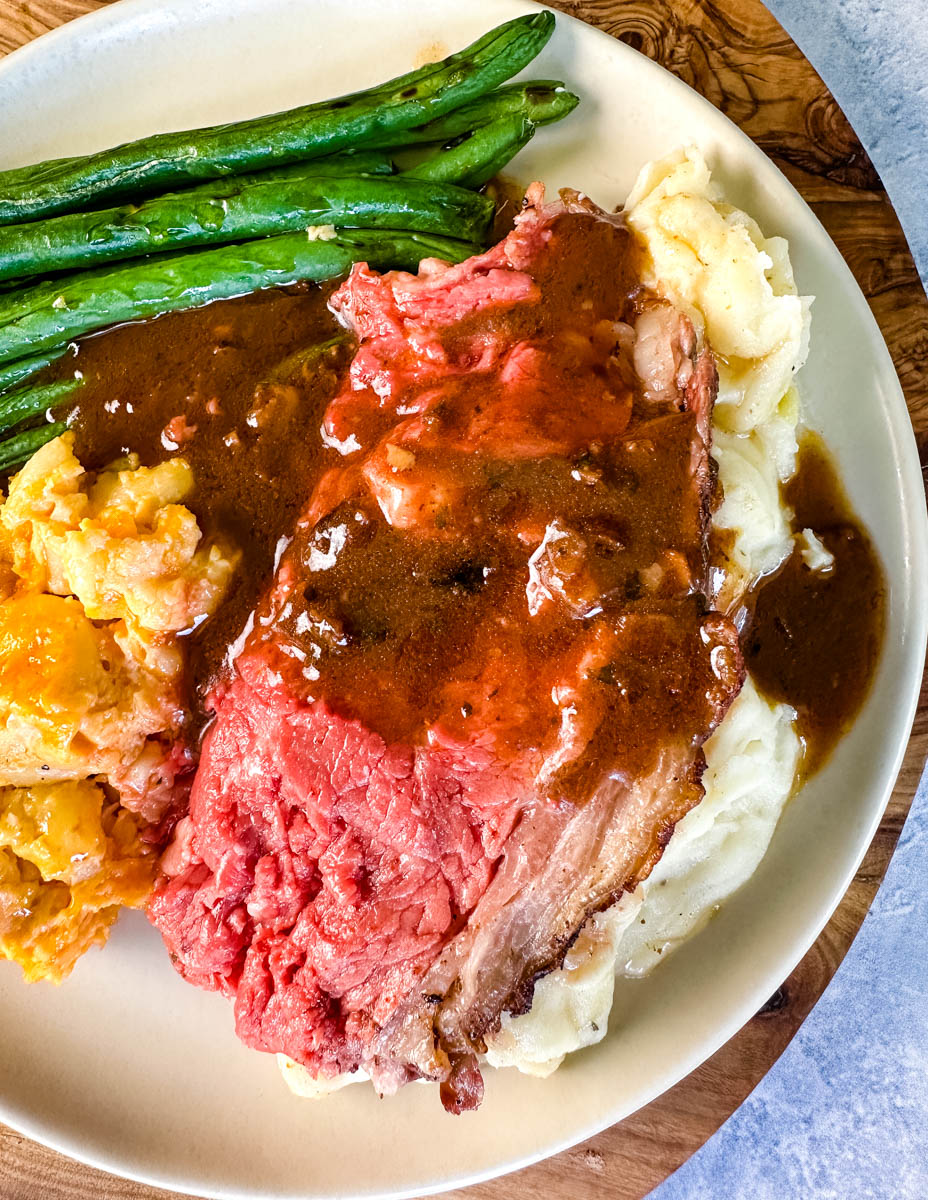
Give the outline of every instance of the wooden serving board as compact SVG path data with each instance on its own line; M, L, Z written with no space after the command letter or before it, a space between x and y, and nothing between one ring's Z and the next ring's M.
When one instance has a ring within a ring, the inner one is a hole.
M758 0L548 0L556 8L595 25L660 62L718 106L770 156L811 205L848 262L879 323L897 367L917 435L923 465L928 465L928 304L902 232L878 176L845 117L809 63ZM818 941L769 1004L709 1061L657 1101L587 1143L518 1174L450 1195L464 1200L640 1200L689 1157L743 1101L784 1049L830 980L858 930L884 874L928 753L928 690L925 686L905 760L884 820L846 896ZM80 1166L0 1126L0 1200L153 1200L166 1194ZM110 0L0 0L0 55L81 14L102 7Z

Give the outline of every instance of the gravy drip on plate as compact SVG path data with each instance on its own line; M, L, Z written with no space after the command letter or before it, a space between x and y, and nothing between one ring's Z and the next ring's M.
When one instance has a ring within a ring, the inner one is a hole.
M784 490L784 499L795 511L794 529L812 529L835 560L829 571L813 571L805 564L797 547L778 573L763 581L755 593L752 617L744 638L745 661L756 683L769 697L795 706L805 747L802 769L806 777L820 767L853 722L868 692L882 643L885 614L885 584L880 564L869 537L856 520L828 452L819 437L808 432L801 442L797 472Z
M78 370L85 376L73 419L78 457L90 470L134 451L146 466L183 454L193 468L196 490L186 501L206 533L220 529L244 554L230 593L217 615L188 636L188 670L194 707L200 709L203 693L221 668L229 646L240 633L272 571L279 539L289 536L319 474L324 451L317 433L321 416L352 349L348 339L304 360L300 352L338 337L339 330L326 305L332 287L305 286L271 290L142 323L124 325L81 341L57 368L63 376Z

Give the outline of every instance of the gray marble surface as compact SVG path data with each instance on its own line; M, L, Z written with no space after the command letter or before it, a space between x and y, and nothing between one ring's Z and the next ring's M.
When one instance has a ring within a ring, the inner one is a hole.
M908 238L923 283L928 291L928 80L928 0L767 0L768 6L813 64L850 120L881 175Z
M928 774L926 770L892 862L872 908L836 976L783 1055L742 1106L704 1147L651 1195L660 1200L928 1200ZM926 288L928 280L928 0L769 0L769 6L828 84L873 159L900 217Z

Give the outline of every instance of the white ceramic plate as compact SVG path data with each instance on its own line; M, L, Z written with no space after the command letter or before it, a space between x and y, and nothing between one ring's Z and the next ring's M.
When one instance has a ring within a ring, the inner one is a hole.
M916 702L925 646L926 523L920 471L908 416L891 361L869 309L839 254L804 202L757 148L711 106L651 61L577 21L560 16L554 40L530 70L538 77L563 77L584 96L580 110L522 152L514 174L582 188L606 207L621 203L641 164L688 140L703 147L733 201L757 217L766 232L788 236L800 292L815 294L812 352L801 379L807 414L836 454L850 495L881 553L890 585L886 644L874 687L859 720L826 767L789 807L761 869L706 930L645 982L620 985L606 1042L575 1057L547 1082L510 1072L492 1073L480 1112L457 1119L445 1115L432 1088L411 1087L387 1102L367 1088L349 1088L321 1103L290 1096L271 1057L248 1051L234 1038L230 1005L188 986L174 974L158 937L137 913L122 919L105 951L89 954L62 987L22 985L17 967L0 966L0 1119L74 1158L151 1183L217 1197L411 1196L489 1177L549 1155L619 1120L673 1084L718 1048L763 1004L810 946L843 894L877 825L903 754ZM522 0L125 0L35 42L0 64L0 168L100 148L146 133L251 116L368 85L463 44L498 22L531 8Z

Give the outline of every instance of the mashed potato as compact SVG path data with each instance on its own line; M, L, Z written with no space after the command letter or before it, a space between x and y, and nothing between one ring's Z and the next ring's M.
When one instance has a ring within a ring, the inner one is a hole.
M811 298L798 296L785 239L765 236L751 217L725 203L701 153L691 146L644 167L627 201L628 221L647 252L645 282L686 312L718 358L719 392L713 419L713 455L718 465L724 500L714 519L716 529L730 533L726 576L719 599L720 607L730 609L757 578L774 570L791 553L790 513L780 501L779 486L795 472L799 399L792 382L808 354Z
M716 606L733 614L757 578L776 569L789 556L796 542L811 569L828 570L828 553L809 530L795 538L779 486L795 472L800 404L793 380L808 354L810 299L798 296L784 238L766 237L750 217L725 202L700 151L688 147L644 167L625 205L628 222L645 252L645 284L690 316L700 342L710 344L718 360L720 387L713 419L713 451L724 498L712 521L724 535L716 564ZM487 1039L487 1062L536 1075L549 1075L568 1053L599 1041L606 1033L616 974L642 977L703 925L722 902L751 876L764 854L793 787L801 750L792 707L766 701L750 679L706 747L705 799L677 825L668 847L651 875L636 891L585 925L561 968L538 981L531 1010L521 1017L504 1017L499 1031ZM320 1084L290 1060L279 1055L287 1083L302 1095L321 1095L363 1076L349 1076Z
M0 955L20 961L27 978L62 978L87 946L103 940L121 904L140 905L154 878L154 854L141 835L146 825L159 820L170 798L175 765L171 752L183 713L180 690L182 659L176 634L199 623L216 608L235 567L236 555L220 543L203 541L193 514L181 504L194 483L188 465L179 458L148 470L130 458L93 475L85 472L73 452L73 435L66 434L41 448L12 480L0 511Z
M633 894L627 894L609 909L589 919L565 957L562 968L542 978L536 985L531 1010L520 1018L503 1014L500 1030L487 1040L486 1062L495 1067L515 1066L524 1073L545 1078L556 1070L567 1054L600 1041L606 1031L613 998L617 956L626 930L631 928L641 909L642 897L639 889Z
M749 678L725 719L706 745L705 798L680 821L662 858L636 892L642 906L617 947L617 967L628 976L645 976L664 956L703 926L721 902L751 877L767 849L785 801L791 792L800 756L800 743L794 728L796 713L789 705L768 702Z
M714 421L718 428L747 435L772 418L808 354L810 298L798 297L785 239L765 236L749 216L725 203L701 153L692 146L649 164L642 170L626 202L627 220L647 252L644 282L689 315L699 335L707 340L718 358L720 383Z

